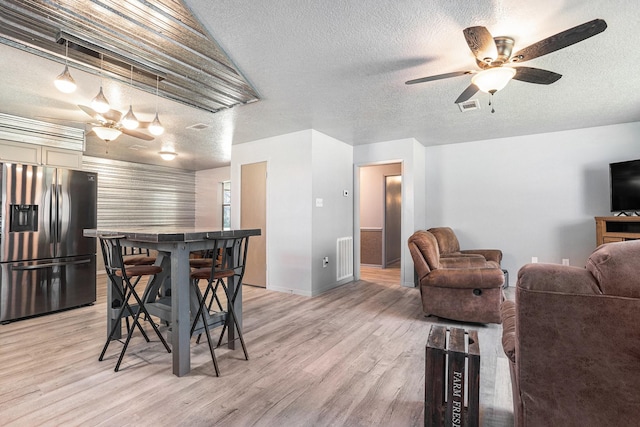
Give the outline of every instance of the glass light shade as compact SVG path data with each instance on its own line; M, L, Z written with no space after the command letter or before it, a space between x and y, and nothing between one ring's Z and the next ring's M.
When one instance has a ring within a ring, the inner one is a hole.
M101 85L99 92L93 100L92 99L91 105L94 110L99 113L105 113L110 110L110 106L108 101L104 95L102 87Z
M113 141L123 133L118 129L111 127L99 126L95 126L93 130L99 138L108 141Z
M177 153L169 151L162 151L158 153L160 154L160 155L163 160L170 161L174 159L177 155Z
M158 113L156 113L154 120L149 124L148 129L150 133L157 136L161 135L164 131L164 128L160 122L158 117Z
M509 67L497 67L484 70L474 75L471 80L479 89L480 91L488 93L494 93L504 88L508 83L516 74L516 69Z
M123 126L127 129L131 130L136 129L139 125L139 123L134 113L133 112L131 104L130 107L126 115L122 118L121 122Z
M70 73L67 65L65 65L64 71L59 75L57 77L54 81L56 88L60 91L64 93L71 93L75 91L77 86L75 82Z

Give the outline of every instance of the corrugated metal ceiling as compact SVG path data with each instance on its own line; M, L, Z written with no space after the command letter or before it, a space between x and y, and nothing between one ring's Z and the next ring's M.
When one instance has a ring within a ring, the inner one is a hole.
M59 1L30 0L26 1L0 1L0 42L63 63L65 59L65 39L70 41L69 66L99 75L101 67L100 54L104 55L103 72L105 76L129 84L133 65L133 86L152 93L156 92L156 75L160 78L159 95L210 112L260 100L258 95L183 2L178 0L137 1L133 0L71 0Z

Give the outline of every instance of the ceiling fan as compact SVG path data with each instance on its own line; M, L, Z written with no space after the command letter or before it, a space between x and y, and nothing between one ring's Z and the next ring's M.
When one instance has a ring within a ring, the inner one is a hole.
M122 134L149 141L154 139L154 137L138 131L126 128L123 122L123 114L116 110L110 109L104 113L99 113L90 107L83 105L78 105L79 108L96 121L96 123L90 123L93 127L92 131L88 135L92 133L107 142L112 141ZM138 122L138 128L145 128L149 126L150 122Z
M595 19L544 39L512 54L515 39L508 37L493 37L489 31L483 26L476 26L465 28L463 32L466 41L476 60L479 70L458 71L410 80L404 83L408 85L464 75L473 75L471 83L454 102L459 103L469 100L478 90L492 94L504 88L511 79L519 80L523 82L548 85L557 81L562 75L551 71L529 67L513 67L509 64L524 62L548 54L584 40L602 32L608 27L603 19Z

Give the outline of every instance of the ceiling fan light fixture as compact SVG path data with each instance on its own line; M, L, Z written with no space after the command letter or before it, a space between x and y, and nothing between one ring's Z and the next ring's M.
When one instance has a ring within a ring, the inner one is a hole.
M119 137L123 133L119 129L112 127L101 126L97 126L92 128L97 136L101 139L105 141L112 141Z
M91 102L91 105L94 110L99 113L105 113L109 111L110 107L109 103L106 97L104 96L102 86L100 86L99 93L94 98Z
M126 115L122 118L121 123L126 129L133 130L139 127L139 122L136 117L132 109L132 108L131 104L130 107Z
M158 115L157 111L154 120L149 124L148 129L150 133L156 136L163 134L164 130L164 128L159 120Z
M65 65L64 71L59 75L57 77L54 81L56 88L60 91L64 93L71 93L76 90L77 86L73 78L70 73L67 65Z
M508 83L516 74L516 69L509 67L494 67L482 71L474 75L471 80L473 84L477 86L480 91L487 93L494 93L504 88Z
M178 155L176 152L170 151L160 151L159 153L162 159L166 161L170 161L174 159Z

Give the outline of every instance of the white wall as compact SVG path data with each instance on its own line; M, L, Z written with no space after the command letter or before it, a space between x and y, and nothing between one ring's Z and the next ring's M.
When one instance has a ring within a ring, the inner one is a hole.
M311 129L293 133L232 146L231 165L231 216L232 228L239 228L240 222L241 201L240 199L241 165L267 161L267 288L275 290L311 296L312 287L312 182Z
M510 283L515 284L517 272L521 266L531 261L532 256L538 257L539 262L560 263L563 258L569 258L572 265L583 267L589 255L595 248L595 216L609 216L609 193L608 166L610 162L636 159L640 158L640 122L626 124L433 147L426 147L426 228L437 226L450 226L455 230L462 248L501 248L504 254L503 265L510 272Z
M222 205L223 201L222 182L230 180L231 167L222 167L208 170L197 171L195 179L196 181L196 205L195 226L208 228L213 227L218 228L222 228Z
M353 147L333 138L316 131L312 131L312 161L313 165L312 198L312 295L316 295L352 280L353 276L337 282L337 238L353 236ZM322 260L324 256L329 256L329 263L326 268L322 266ZM323 206L318 208L314 202L319 198L323 200ZM349 193L346 198L343 194L345 190Z
M424 147L414 139L406 139L354 146L354 194L358 195L360 191L359 167L367 165L398 162L402 162L402 241L406 242L415 229L424 228L425 218L425 160ZM413 265L407 244L402 247L401 264L401 283L405 286L414 286L413 277ZM356 211L354 215L354 230L360 230L360 212L359 203L355 204ZM360 260L360 248L359 237L357 234L354 238L354 256L355 260Z
M313 130L307 130L232 146L231 166L232 228L240 227L241 201L240 197L241 165L267 161L267 289L309 296L316 295L341 284L349 280L336 281L336 238L353 235L353 195L352 181L353 147ZM322 259L325 255L330 257L329 267L322 268ZM323 198L323 208L315 208L316 198ZM343 190L350 192L348 197L343 197Z

